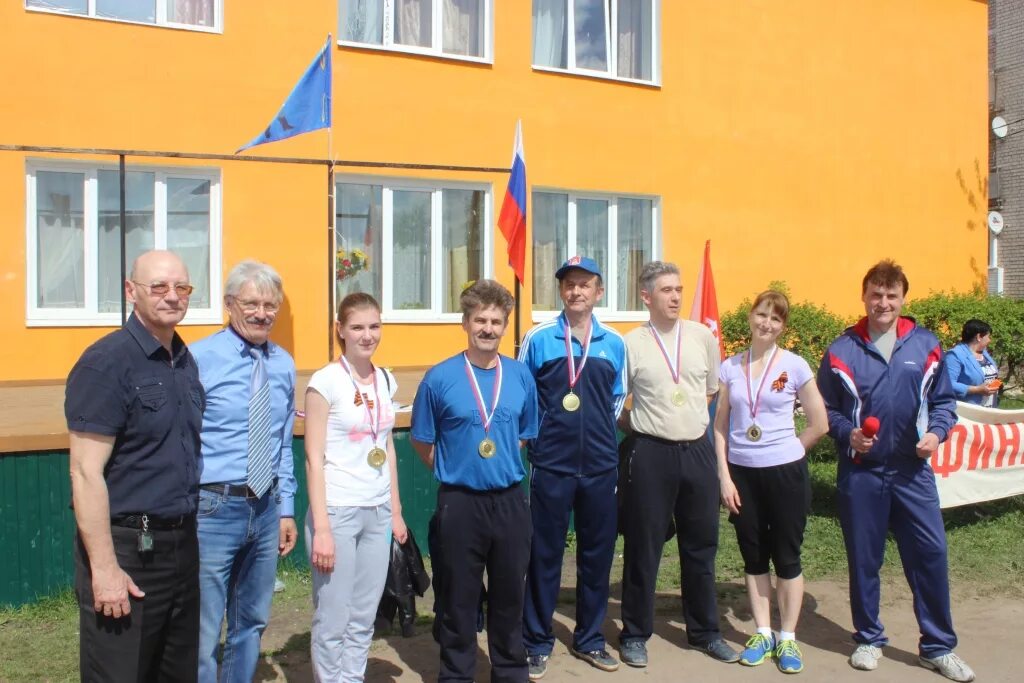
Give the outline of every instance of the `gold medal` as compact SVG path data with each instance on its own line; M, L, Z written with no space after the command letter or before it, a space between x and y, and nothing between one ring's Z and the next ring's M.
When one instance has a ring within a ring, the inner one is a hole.
M671 396L671 400L674 405L679 406L683 406L685 398L681 389L676 389Z
M378 469L384 465L387 459L387 455L385 450L379 447L375 447L370 450L366 460L370 466Z
M749 441L756 442L760 440L762 435L762 429L756 424L752 424L746 431L746 435Z
M562 405L565 410L569 412L573 412L579 409L580 405L580 399L576 394L571 391L562 398Z
M480 442L478 448L479 455L483 458L488 459L492 458L497 452L497 450L495 442L489 438L486 438Z

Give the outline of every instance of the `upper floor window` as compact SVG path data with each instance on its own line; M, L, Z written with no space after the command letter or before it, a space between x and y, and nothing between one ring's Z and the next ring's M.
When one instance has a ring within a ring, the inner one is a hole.
M491 60L491 13L493 0L339 0L339 42L343 44L376 46L382 48L426 54L486 61Z
M533 0L533 66L644 82L659 82L658 53L659 0Z
M41 325L115 325L120 323L121 291L119 173L116 167L39 161L30 163L27 174L27 323ZM151 249L168 249L178 254L187 266L194 289L185 323L220 323L220 196L219 171L184 168L153 169L131 167L126 174L126 198L125 259L128 269L139 254Z
M371 293L380 301L387 320L460 320L459 296L467 284L487 275L488 255L490 248L487 226L491 225L489 193L485 187L450 183L439 185L406 180L338 181L336 205L335 281L338 300L350 293L360 291Z
M30 9L78 15L111 20L199 30L220 31L222 24L222 0L26 0L26 7Z
M604 274L605 295L596 304L598 310L625 318L644 310L638 280L643 264L655 258L657 241L658 203L653 198L578 194L535 190L532 194L533 263L533 308L535 312L561 310L562 306L554 274L561 263L571 256L578 254L595 259Z

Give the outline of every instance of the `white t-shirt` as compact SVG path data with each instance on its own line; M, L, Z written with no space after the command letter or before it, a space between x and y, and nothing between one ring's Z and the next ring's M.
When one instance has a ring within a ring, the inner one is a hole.
M387 463L379 469L368 464L367 457L374 446L386 448L387 438L396 423L393 401L397 386L394 376L383 368L375 368L377 388L385 397L380 406L380 421L375 444L371 432L370 412L377 421L376 396L373 384L359 384L359 393L355 389L352 379L339 362L334 362L312 374L308 387L323 396L329 405L325 446L325 463L326 505L331 506L377 506L390 500L390 471ZM367 412L364 402L372 408Z

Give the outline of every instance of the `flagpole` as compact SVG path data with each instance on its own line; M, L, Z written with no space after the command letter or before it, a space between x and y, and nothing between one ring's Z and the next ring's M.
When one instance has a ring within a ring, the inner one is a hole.
M520 294L520 282L518 278L514 276L514 298L515 308L514 331L514 354L518 359L521 344L520 311L521 311Z
M334 166L332 127L328 127L328 144L327 175L328 189L327 198L328 218L327 223L328 280L327 315L328 345L329 351L328 364L334 360L334 324L335 308L334 301L336 290L336 250L334 241L336 225Z

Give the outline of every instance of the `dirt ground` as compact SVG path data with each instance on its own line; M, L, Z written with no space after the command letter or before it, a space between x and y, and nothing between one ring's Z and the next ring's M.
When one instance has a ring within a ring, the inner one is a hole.
M852 646L849 636L850 622L845 584L809 581L798 635L805 657L805 669L798 680L826 681L830 683L863 682L935 683L946 679L917 665L917 630L908 589L903 582L883 587L882 617L891 640L877 671L870 673L855 671L846 662ZM632 669L623 665L616 673L603 673L574 658L568 651L573 625L572 589L563 589L555 624L556 645L544 681L615 679L626 681L720 681L724 683L778 680L783 676L771 662L754 669L719 663L687 647L678 595L659 595L656 610L655 633L648 644L650 664L646 669ZM974 668L980 683L1024 682L1024 668L1018 660L1024 614L1024 601L990 596L969 596L953 592L953 617L961 642L956 651ZM312 681L308 650L310 610L298 605L274 614L263 641L265 651L286 650L278 657L266 657L257 674L256 681L283 683L304 683ZM438 648L431 637L429 622L421 618L416 636L405 640L397 634L374 639L365 680L372 682L437 680ZM719 584L719 602L724 639L739 648L754 628L741 584ZM604 633L614 654L620 613L617 585L614 589ZM486 634L479 634L477 681L489 681ZM429 595L417 604L421 615L429 611L432 599Z

